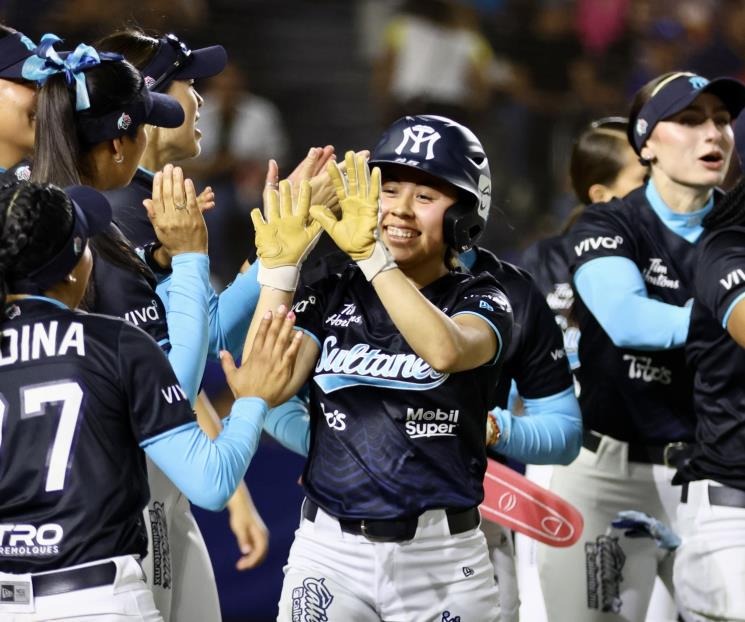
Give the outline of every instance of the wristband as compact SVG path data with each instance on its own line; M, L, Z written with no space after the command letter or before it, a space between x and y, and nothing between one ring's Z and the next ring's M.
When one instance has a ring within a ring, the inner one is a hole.
M170 275L173 269L169 266L164 268L156 261L152 254L163 245L157 241L146 244L142 247L144 261L155 275L164 277Z
M368 258L360 260L356 262L369 282L381 272L393 269L398 267L390 252L381 240L376 240L375 245L371 254Z
M258 270L257 280L260 285L287 292L295 292L299 281L299 267L292 265L279 266L272 268L265 267L260 258Z

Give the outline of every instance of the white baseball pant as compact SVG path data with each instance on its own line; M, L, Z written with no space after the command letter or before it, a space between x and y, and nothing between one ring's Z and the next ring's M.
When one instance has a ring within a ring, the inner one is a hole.
M538 545L538 563L547 616L553 622L638 622L646 617L656 577L660 577L672 595L672 575L673 553L659 549L651 538L626 538L621 531L611 529L610 524L620 510L638 510L648 513L670 526L677 532L676 510L680 496L680 488L670 485L675 470L666 466L628 462L628 444L603 435L595 452L582 448L578 457L570 466L553 466L550 489L577 507L584 516L585 526L582 538L571 547L561 548ZM672 604L667 608L668 622L675 622L677 615Z
M290 551L279 607L278 622L315 619L337 622L369 622L456 622L474 620L481 622L499 621L498 592L483 533L478 527L455 535L450 534L445 511L431 509L420 516L415 537L411 541L390 543L372 542L363 536L342 531L338 521L319 509L314 520L302 519Z
M36 574L37 578L45 574L57 575L63 583L69 572L112 561L116 566L116 573L112 584L48 595L30 596L28 606L21 606L0 600L0 619L4 622L52 622L56 621L79 622L164 622L155 606L151 592L145 582L143 572L135 556L120 556L74 566L58 571ZM0 586L32 584L32 575L0 573Z

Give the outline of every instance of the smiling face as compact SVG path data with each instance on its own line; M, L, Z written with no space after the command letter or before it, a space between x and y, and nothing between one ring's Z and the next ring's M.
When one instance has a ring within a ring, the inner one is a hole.
M448 183L411 167L392 165L382 167L381 220L382 238L403 272L420 271L435 278L447 272L444 261L446 246L444 239L443 222L445 211L457 200L457 189Z
M641 152L642 157L652 162L652 177L662 176L673 182L684 186L700 188L713 188L723 182L727 172L734 143L730 114L720 98L709 93L703 93L686 108L668 119L657 124Z

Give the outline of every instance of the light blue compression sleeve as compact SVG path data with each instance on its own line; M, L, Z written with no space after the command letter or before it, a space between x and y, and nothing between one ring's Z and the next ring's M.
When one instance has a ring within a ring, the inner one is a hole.
M238 274L232 283L218 296L211 290L209 301L209 314L210 320L209 343L208 353L217 359L220 350L229 350L236 360L240 360L247 331L257 303L260 292L260 287L257 280L259 262L255 261L246 272Z
M539 399L522 399L526 413L522 416L514 416L510 411L498 408L493 411L501 433L500 440L491 447L500 453L523 463L538 464L558 464L567 465L575 459L579 452L582 440L582 420L579 405L574 394L574 388L570 387L559 393Z
M679 347L685 344L691 315L691 307L679 307L648 298L646 286L637 266L630 259L623 257L601 257L590 261L579 268L574 276L575 286L583 301L616 346L638 349L658 350Z
M156 291L166 307L166 317L171 347L168 358L180 385L186 393L191 404L195 403L206 364L208 327L209 260L207 254L191 253L182 253L172 258L172 273L169 278L158 285ZM166 299L171 303L166 305Z
M266 432L286 448L302 456L307 456L309 451L310 433L309 415L306 402L300 398L296 396L281 405L270 410L264 422L264 431Z
M217 511L223 509L241 481L258 446L264 419L268 409L265 401L259 398L239 398L232 407L230 416L223 421L223 429L217 438L211 441L195 422L184 425L144 441L141 445L145 452L165 474L193 503L208 510Z
M209 332L208 355L216 359L219 358L219 350L229 350L236 360L240 359L247 331L259 297L260 287L257 282L258 262L256 262L244 273L239 273L235 280L218 296L209 285L208 302ZM169 275L159 282L157 291L167 311L170 304L168 299L167 288L173 276Z

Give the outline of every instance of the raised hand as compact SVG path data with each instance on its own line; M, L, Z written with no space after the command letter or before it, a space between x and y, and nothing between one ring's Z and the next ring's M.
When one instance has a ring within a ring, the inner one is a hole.
M297 199L293 201L291 185L286 179L279 183L279 191L269 188L265 193L265 210L263 216L259 209L254 209L251 214L256 234L256 248L260 263L258 279L261 284L285 291L294 291L297 284L300 266L317 242L321 232L321 225L309 218L311 188L308 180L302 181Z
M291 378L303 335L302 331L293 331L295 316L293 312L287 313L286 306L281 306L275 314L268 310L262 319L249 354L240 368L236 368L233 358L227 351L221 351L220 358L227 382L236 399L243 397L258 397L266 401L270 408L278 405L278 399L283 393Z
M171 257L183 253L192 252L206 254L208 249L207 228L200 210L193 182L184 178L182 168L167 164L161 172L156 173L153 182L152 198L143 201L152 225L165 253Z
M332 161L326 167L332 181L341 209L341 218L337 218L326 205L313 205L310 209L310 214L323 228L340 248L356 261L369 281L382 271L395 268L396 264L379 236L379 200L381 184L380 168L375 167L370 175L365 156L350 151L345 154L346 182L339 168Z

